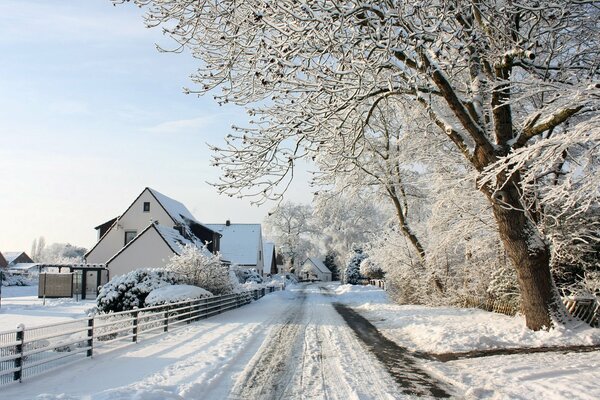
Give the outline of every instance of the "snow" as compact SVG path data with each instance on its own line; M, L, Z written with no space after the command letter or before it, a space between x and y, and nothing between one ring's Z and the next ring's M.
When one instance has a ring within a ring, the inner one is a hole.
M151 291L146 298L145 303L146 306L151 306L182 301L204 298L213 296L211 292L196 286L183 284L181 285L174 285L161 287Z
M257 266L258 251L262 250L261 243L261 224L205 224L210 229L223 235L220 240L220 252L225 260L241 266Z
M388 399L413 398L403 394L389 373L364 346L333 307L333 303L344 303L368 318L385 336L409 350L436 353L507 347L600 343L598 330L582 327L541 332L531 332L524 329L523 319L477 310L469 310L446 307L400 306L389 302L386 292L375 287L329 284L298 285L289 290L273 293L251 304L199 322L193 323L175 331L73 364L68 368L26 380L22 383L2 387L0 398L49 400L68 399L210 399L233 398ZM417 366L450 387L454 398L477 399L600 399L600 351L585 353L556 352L480 357L446 362L418 359Z
M159 234L168 243L172 250L179 254L180 254L184 245L191 244L195 245L200 248L203 248L202 244L198 241L199 242L193 242L189 240L184 237L176 230L163 225L157 224L153 224Z
M95 305L95 300L78 300L70 298L47 299L44 306L44 300L37 298L38 286L16 286L2 287L2 300L0 308L0 331L14 330L18 324L22 323L27 327L31 327L66 321L77 318L82 318L86 316L86 311Z
M11 252L3 252L2 254L4 257L8 264L10 264L18 257L22 254L24 253L21 251L14 252L10 251Z
M154 196L158 201L164 208L167 213L176 221L182 224L187 224L186 219L197 222L189 210L181 203L153 189L149 188L148 189Z

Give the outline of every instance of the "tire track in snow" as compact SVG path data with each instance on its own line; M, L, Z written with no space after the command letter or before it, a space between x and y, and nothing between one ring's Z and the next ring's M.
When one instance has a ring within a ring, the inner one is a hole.
M282 399L317 399L332 400L397 399L398 387L392 378L372 355L368 353L338 313L334 310L330 299L322 295L316 286L307 286L304 290L300 301L282 325L271 332L259 351L239 377L228 399L257 399L261 400Z

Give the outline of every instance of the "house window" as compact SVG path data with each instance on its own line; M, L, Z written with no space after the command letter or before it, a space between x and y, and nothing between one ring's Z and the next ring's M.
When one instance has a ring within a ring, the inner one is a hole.
M126 245L137 236L137 231L125 231L124 245Z
M144 202L143 205L143 212L149 212L150 210L150 202Z
M262 258L262 253L259 249L259 262Z

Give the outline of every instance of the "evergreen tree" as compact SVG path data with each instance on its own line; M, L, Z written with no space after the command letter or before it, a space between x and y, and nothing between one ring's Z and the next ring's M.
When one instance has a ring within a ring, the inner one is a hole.
M358 284L359 279L361 278L360 271L360 263L369 256L363 252L362 248L355 248L354 251L355 254L353 256L346 267L344 278L345 283L352 284Z

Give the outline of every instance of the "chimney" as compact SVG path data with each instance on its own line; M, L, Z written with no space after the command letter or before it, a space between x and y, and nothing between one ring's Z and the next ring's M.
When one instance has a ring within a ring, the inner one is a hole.
M231 224L230 220L228 220L230 219L226 220L226 224L224 225L229 226L231 225Z

